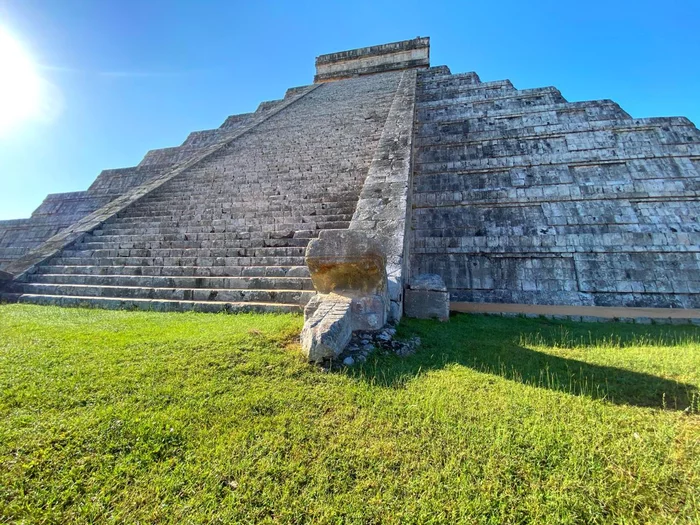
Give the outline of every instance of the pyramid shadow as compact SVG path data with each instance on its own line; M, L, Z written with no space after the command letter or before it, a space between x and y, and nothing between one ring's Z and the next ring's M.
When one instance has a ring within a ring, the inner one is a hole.
M411 320L403 323L399 332L400 337L420 336L422 341L421 347L415 355L403 359L393 356L381 357L350 373L358 379L390 388L403 388L409 380L423 373L456 365L533 387L604 400L613 404L681 410L697 405L700 394L697 386L650 374L617 367L590 363L582 360L542 352L528 346L527 340L536 338L537 346L558 346L558 352L615 341L621 347L632 344L643 337L660 345L682 344L682 336L699 337L699 331L694 327L682 328L678 339L678 328L671 334L664 335L662 327L646 327L623 325L604 325L584 323L560 323L544 320L516 319L458 314L452 316L450 323L442 324L432 321ZM567 346L562 345L561 336L564 330L568 339Z

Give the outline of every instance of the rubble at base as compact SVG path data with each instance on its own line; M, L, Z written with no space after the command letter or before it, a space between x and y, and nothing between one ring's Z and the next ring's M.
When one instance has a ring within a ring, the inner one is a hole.
M325 360L321 365L327 370L358 365L366 362L373 356L383 356L394 355L404 358L416 354L422 342L418 336L414 336L406 340L395 339L396 329L394 325L389 325L383 329L376 331L355 331L349 343L345 348L336 358Z

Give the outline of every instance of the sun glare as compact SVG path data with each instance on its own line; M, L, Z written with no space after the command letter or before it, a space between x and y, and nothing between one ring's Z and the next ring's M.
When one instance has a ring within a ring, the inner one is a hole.
M0 135L5 134L19 124L27 120L41 118L42 106L42 80L36 72L35 67L30 57L16 40L2 28L0 28Z

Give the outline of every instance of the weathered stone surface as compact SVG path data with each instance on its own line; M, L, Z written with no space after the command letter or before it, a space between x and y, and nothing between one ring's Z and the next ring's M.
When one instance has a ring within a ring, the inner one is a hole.
M435 292L405 286L406 275L440 274L453 300L486 303L677 307L700 307L700 131L685 118L633 119L611 100L568 103L555 87L517 90L509 80L482 82L475 73L452 75L446 66L429 68L429 40L418 39L318 57L318 84L288 89L283 99L263 102L254 113L231 116L217 129L192 132L180 146L150 151L137 167L103 171L87 191L50 195L28 220L0 221L0 268L16 277L12 287L24 302L206 311L299 311L317 289L351 296L350 324L364 329L402 317L405 293ZM306 267L307 244L317 238L322 253ZM362 243L374 243L373 251L362 251Z
M376 294L353 296L332 293L328 294L318 294L312 295L304 308L304 317L306 321L312 318L314 313L323 302L330 296L341 296L350 300L350 322L352 330L377 330L383 327L387 323L388 305L388 300L386 295Z
M415 39L387 44L322 55L316 58L316 73L314 83L333 81L363 75L416 68L427 68L430 63L429 53L430 49L429 37Z
M375 239L361 232L349 230L329 230L322 233L319 238L311 241L307 247L306 260L314 287L321 294L339 294L351 299L351 330L369 330L381 328L388 319L389 309L388 288L386 274L386 260L380 243ZM314 298L304 314L308 324L312 318L310 308L316 308L318 299Z
M384 128L351 222L349 228L380 239L387 258L386 270L390 303L389 318L395 322L399 321L403 313L403 299L404 279L408 272L410 236L406 233L410 223L411 203L411 156L413 140L413 128L415 105L417 72L408 70L403 75Z
M446 285L440 276L435 274L422 274L412 279L406 291L405 304L405 312L408 317L427 319L437 319L443 321L449 321L449 310L450 304L449 295Z
M245 311L253 307L261 311L300 311L314 291L304 257L306 245L326 229L347 229L402 78L401 71L288 90L284 100L261 104L256 113L229 118L220 129L191 133L181 147L150 152L139 167L102 172L90 191L116 190L134 183L146 172L161 170L151 179L111 201L108 205L74 223L12 265L24 282L15 283L24 296L23 301L56 304L85 304L177 310ZM363 327L373 325L368 315Z
M408 288L415 290L421 290L430 291L447 292L447 288L444 282L440 276L436 274L421 274L412 278Z
M351 298L333 294L315 296L313 306L306 309L310 314L305 323L301 335L302 351L309 361L318 362L339 356L352 337Z
M353 330L380 330L388 321L390 303L386 294L371 294L360 296L352 297L351 312Z
M312 281L317 291L325 294L333 292L354 296L382 293L387 291L386 272L386 260L381 243L363 232L348 230L327 230L309 243L306 250L306 263L309 268Z
M518 90L508 81L481 82L475 73L452 75L435 67L419 73L415 125L411 273L437 273L444 279L454 301L495 303L681 307L700 307L700 162L700 131L685 118L633 119L611 100L569 103L554 87Z

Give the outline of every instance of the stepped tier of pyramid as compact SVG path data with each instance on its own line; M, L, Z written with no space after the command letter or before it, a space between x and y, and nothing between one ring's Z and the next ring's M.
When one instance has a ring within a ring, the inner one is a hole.
M556 88L517 89L507 80L482 82L476 73L452 74L446 66L430 67L428 38L417 39L319 56L315 84L289 89L283 99L262 103L254 113L229 116L218 129L193 132L181 146L148 152L137 167L103 171L86 192L50 195L28 220L0 221L0 267L5 279L4 298L29 303L183 311L301 311L317 292L335 292L316 277L332 266L336 280L349 266L315 264L333 258L332 250L358 273L345 286L366 291L368 284L358 284L367 268L385 265L386 279L374 287L386 296L387 319L401 317L405 287L419 274L440 276L453 302L700 308L700 131L685 117L633 119L613 101L568 102Z

